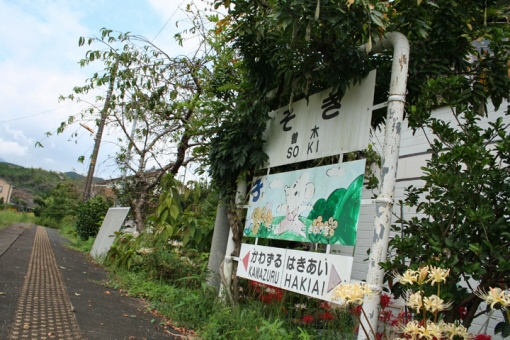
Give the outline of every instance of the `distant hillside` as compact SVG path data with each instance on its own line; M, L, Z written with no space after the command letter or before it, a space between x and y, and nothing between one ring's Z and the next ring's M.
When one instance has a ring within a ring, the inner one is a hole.
M86 177L75 172L70 172L62 173L54 171L48 171L43 169L27 168L14 164L4 162L0 162L0 176L8 181L25 196L43 196L58 185L57 184L67 178L67 179L84 183ZM103 181L103 178L94 177L94 182Z
M72 171L73 172L65 172L64 175L69 178L72 179L85 179L86 177L77 173Z
M81 175L75 172L65 172L64 175L69 178L75 180L85 180L86 178L86 176ZM95 177L93 178L94 182L100 182L105 180L103 178Z
M35 196L41 196L47 193L52 189L56 187L57 183L58 183L65 179L63 174L51 171L47 171L42 169L26 168L13 164L1 162L0 165L0 176L8 181L15 186L15 187Z

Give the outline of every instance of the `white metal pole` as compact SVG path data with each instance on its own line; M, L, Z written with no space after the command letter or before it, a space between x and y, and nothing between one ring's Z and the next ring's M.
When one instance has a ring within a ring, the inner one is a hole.
M382 39L375 43L372 52L381 52L387 49L393 48L393 60L386 121L386 128L382 154L381 179L380 192L378 197L381 201L376 203L376 207L373 232L373 243L370 251L367 278L367 283L373 290L372 296L365 298L363 304L368 320L362 317L362 322L366 330L370 329L369 324L376 332L379 315L379 302L384 276L384 271L378 264L386 260L390 232L392 212L401 134L401 126L403 118L408 71L409 53L409 44L407 39L402 33L392 32L384 35ZM368 339L363 332L358 332L358 340ZM374 340L374 335L370 333L369 338Z

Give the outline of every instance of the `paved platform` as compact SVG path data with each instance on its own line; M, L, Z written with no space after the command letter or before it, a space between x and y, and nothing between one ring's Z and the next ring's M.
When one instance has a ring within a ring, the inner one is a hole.
M10 247L13 242L17 240L18 236L22 234L25 229L24 225L22 224L18 224L1 230L0 245L0 256Z
M186 337L160 324L164 321L146 311L146 305L140 300L127 297L122 293L101 285L107 278L107 273L83 254L64 247L66 240L59 235L57 230L34 226L16 225L0 230L0 339L16 340L21 339L62 339L107 340L128 339L132 340L151 339L185 339Z

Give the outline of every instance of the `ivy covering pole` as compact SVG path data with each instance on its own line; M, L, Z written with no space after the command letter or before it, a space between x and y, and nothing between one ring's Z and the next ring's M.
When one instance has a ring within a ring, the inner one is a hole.
M398 161L400 148L401 128L404 111L409 59L409 44L407 39L402 33L392 32L384 35L382 39L376 41L371 51L369 46L365 45L359 48L375 53L382 52L388 48L393 48L393 59L387 111L385 137L383 142L380 191L377 199L373 233L373 243L370 250L368 272L366 281L374 293L369 297L365 297L363 306L368 318L362 320L363 326L367 328L371 325L372 329L376 329L379 316L378 304L384 277L384 270L378 264L386 260L389 239ZM362 332L358 332L358 340L364 340L368 337Z

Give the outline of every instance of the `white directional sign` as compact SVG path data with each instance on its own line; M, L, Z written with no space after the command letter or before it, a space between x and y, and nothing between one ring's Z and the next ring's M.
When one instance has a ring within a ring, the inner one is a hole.
M269 113L270 118L264 137L266 141L264 151L268 154L269 158L267 166L272 167L340 154L364 149L368 147L369 136L376 72L372 71L361 83L351 86L340 101L337 95L331 93L331 89L322 91L309 97L308 103L305 99L293 103L291 110L286 106Z
M333 302L333 289L341 283L350 282L353 258L346 256L308 252L246 244L242 244L237 272L238 276L312 297Z
M237 271L238 276L247 278L259 282L273 286L280 287L282 280L286 249L252 245L248 244L242 244L241 255Z

